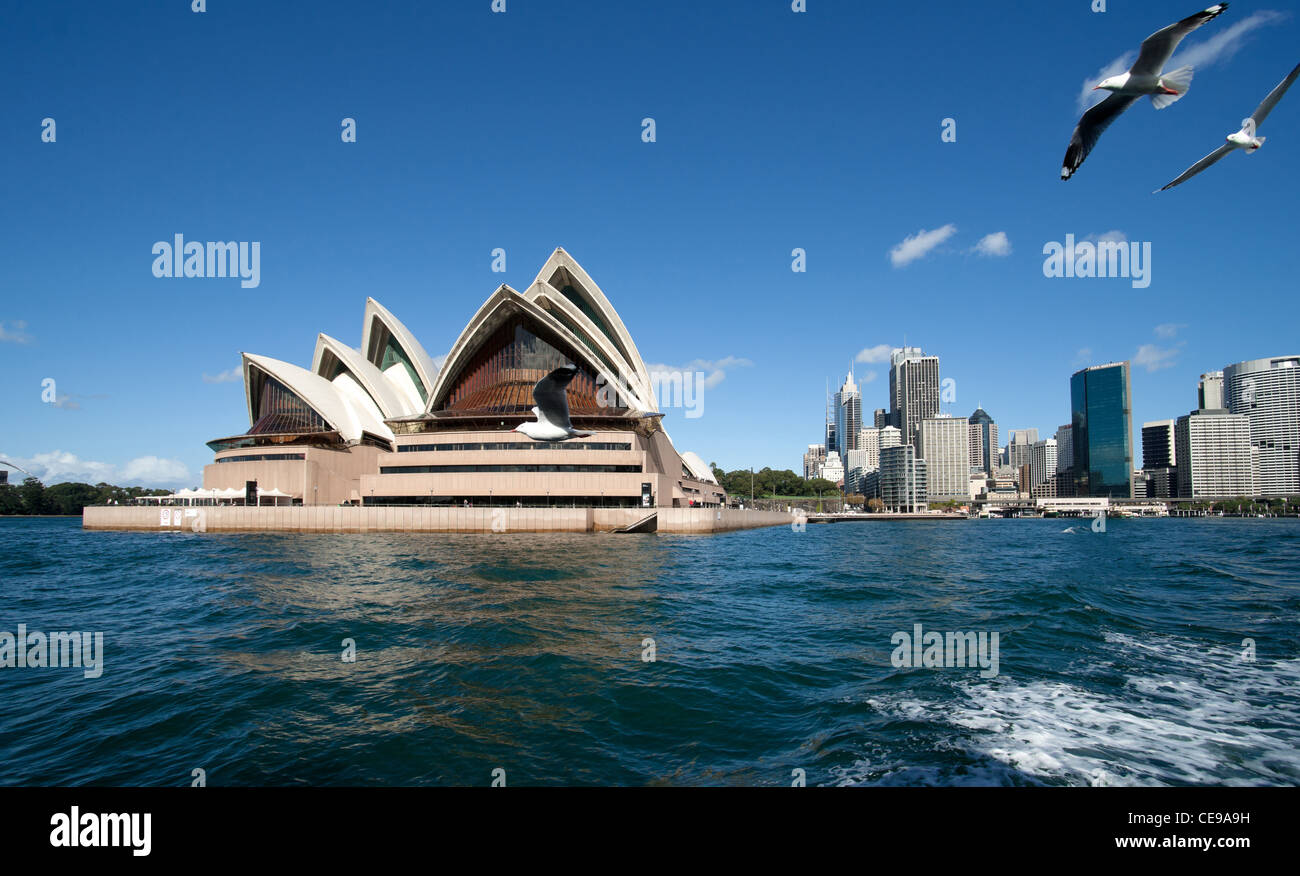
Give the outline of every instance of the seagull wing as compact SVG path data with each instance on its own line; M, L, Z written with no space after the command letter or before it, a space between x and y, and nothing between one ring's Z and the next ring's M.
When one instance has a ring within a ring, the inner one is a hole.
M1069 179L1077 170L1092 150L1100 136L1113 121L1136 100L1137 96L1114 93L1084 113L1075 128L1064 159L1061 174L1062 179Z
M556 369L551 372L534 386L533 396L538 408L538 417L562 429L570 429L571 425L567 395L567 386L576 375L578 370L575 365L569 364Z
M1143 41L1138 59L1130 69L1131 74L1141 76L1158 76L1183 38L1199 27L1216 17L1226 10L1228 3L1219 3L1155 32Z
M1225 156L1234 151L1237 147L1231 144L1225 144L1190 167L1174 180L1157 191L1164 191L1177 185L1196 175L1217 162Z
M1258 128L1294 81L1300 76L1300 64L1298 64L1283 81L1277 85L1255 110L1251 116Z

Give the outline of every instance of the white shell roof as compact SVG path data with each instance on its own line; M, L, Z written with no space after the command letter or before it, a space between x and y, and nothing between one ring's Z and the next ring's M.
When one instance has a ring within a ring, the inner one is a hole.
M250 422L255 422L256 401L251 394L250 370L256 368L281 383L296 394L317 413L349 443L358 443L365 432L392 442L394 436L374 404L364 404L340 391L334 384L322 377L297 365L267 357L244 353L242 357Z

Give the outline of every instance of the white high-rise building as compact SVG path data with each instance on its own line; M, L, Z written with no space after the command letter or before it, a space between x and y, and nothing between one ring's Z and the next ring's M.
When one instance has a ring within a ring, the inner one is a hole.
M880 430L873 427L859 429L856 449L865 453L864 460L864 470L879 469Z
M1245 415L1232 414L1222 409L1194 411L1177 419L1175 426L1176 465L1179 497L1192 499L1245 497L1257 495L1253 469L1252 434L1250 419Z
M970 464L968 423L965 418L956 418L942 415L921 420L918 429L918 440L920 456L926 463L927 502L967 501L969 497L969 484Z
M919 458L910 443L881 449L881 466L878 476L881 500L886 510L898 512L926 511L927 495L927 463Z
M819 476L833 483L838 483L844 480L845 474L845 470L843 462L837 451L831 450L828 453L825 461L820 470Z
M1250 417L1251 443L1258 457L1258 479L1255 485L1259 495L1272 496L1300 494L1300 356L1285 356L1241 362L1228 366L1223 370L1225 402L1229 412Z
M1032 446L1030 457L1030 486L1030 491L1049 480L1055 480L1059 458L1058 453L1058 444L1055 438L1036 441Z
M900 446L903 442L901 429L891 426L886 426L879 429L879 447L881 451L888 447Z

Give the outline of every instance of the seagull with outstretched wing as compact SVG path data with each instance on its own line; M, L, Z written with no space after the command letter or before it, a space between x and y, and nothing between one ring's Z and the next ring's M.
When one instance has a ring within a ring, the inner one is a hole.
M1103 79L1093 90L1110 90L1110 96L1084 113L1073 132L1061 169L1061 180L1067 180L1076 172L1110 124L1141 96L1150 96L1155 109L1162 109L1174 103L1187 93L1193 77L1193 68L1187 65L1171 72L1161 72L1184 37L1222 13L1229 6L1226 2L1217 4L1151 34L1141 45L1139 56L1127 72Z
M1225 144L1190 167L1174 180L1161 188L1157 192L1166 190L1175 186L1198 174L1232 152L1242 148L1248 156L1255 153L1262 145L1267 138L1256 136L1256 131L1292 84L1300 74L1299 63L1269 94L1248 118L1243 120L1241 130L1227 136Z
M537 421L525 421L513 430L536 440L550 442L567 440L574 437L587 437L595 433L575 430L572 426L567 399L567 386L578 373L577 365L568 364L553 370L534 386L533 393L536 406L531 409Z

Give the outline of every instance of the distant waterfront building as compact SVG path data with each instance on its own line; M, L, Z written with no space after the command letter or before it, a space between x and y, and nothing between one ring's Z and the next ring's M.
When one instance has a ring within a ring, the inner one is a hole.
M874 427L877 429L890 425L889 414L885 409L875 409L874 414Z
M1224 395L1224 371L1215 371L1202 374L1198 384L1198 409L1205 410L1213 410L1225 408Z
M1141 484L1134 480L1134 498L1169 498L1175 495L1177 488L1177 477L1175 467L1175 420L1170 419L1143 423L1142 430L1143 462Z
M927 468L925 460L919 458L913 446L908 443L894 447L884 448L881 452L881 467L879 471L880 498L886 510L896 512L913 512L926 510L927 496Z
M967 420L968 426L969 465L972 471L981 471L991 475L998 463L999 443L998 427L991 416L980 406Z
M836 432L836 438L839 443L834 449L838 450L842 458L846 458L849 450L856 449L856 443L861 424L861 395L850 370L843 385L834 397Z
M808 480L819 476L820 469L825 462L827 454L827 450L825 444L809 444L807 451L803 456L803 477Z
M921 420L918 429L919 454L926 464L927 501L933 502L950 501L966 502L969 498L969 435L967 419L941 415Z
M820 477L833 483L840 483L844 480L845 474L845 470L843 462L837 451L832 450L828 452L827 457L820 470Z
M1142 430L1143 470L1162 468L1167 468L1174 465L1175 452L1174 445L1174 419L1169 419L1143 423Z
M1178 495L1177 467L1172 467L1158 469L1144 470L1144 474L1146 486L1146 498L1172 498Z
M1124 361L1086 368L1074 373L1071 378L1073 460L1075 495L1083 497L1131 498L1133 462L1131 411L1132 406L1130 364Z
M879 468L880 430L875 428L864 428L859 430L858 434L856 451L860 454L856 459L860 460L863 472ZM852 463L847 466L852 469Z
M1032 447L1039 439L1039 434L1036 428L1020 430L1011 430L1005 456L1005 463L1017 469L1031 463Z
M863 484L866 474L874 468L868 467L868 451L861 449L856 449L848 451L845 463L845 476L844 480L846 493L863 493ZM878 457L876 463L875 468L878 468Z
M1259 495L1270 496L1300 494L1300 356L1284 356L1246 361L1227 366L1223 371L1225 402L1230 413L1248 416L1251 428L1251 442L1258 457L1258 480L1255 486Z
M1144 470L1135 470L1133 473L1133 499L1145 499L1150 497L1148 472Z
M905 347L893 351L891 358L890 381L891 416L892 424L901 430L904 443L916 446L916 436L921 420L936 416L940 411L940 391L939 360L937 356L925 356L919 347Z
M1052 438L1035 442L1031 450L1029 487L1031 492L1041 485L1050 483L1051 496L1055 498L1056 488L1056 478L1058 458L1058 448L1056 440Z
M1068 424L1059 426L1054 436L1057 443L1057 472L1069 472L1073 465L1073 449L1072 426Z
M1179 497L1192 499L1225 498L1257 495L1253 472L1251 422L1247 415L1218 410L1198 410L1178 418L1175 427L1175 436Z

